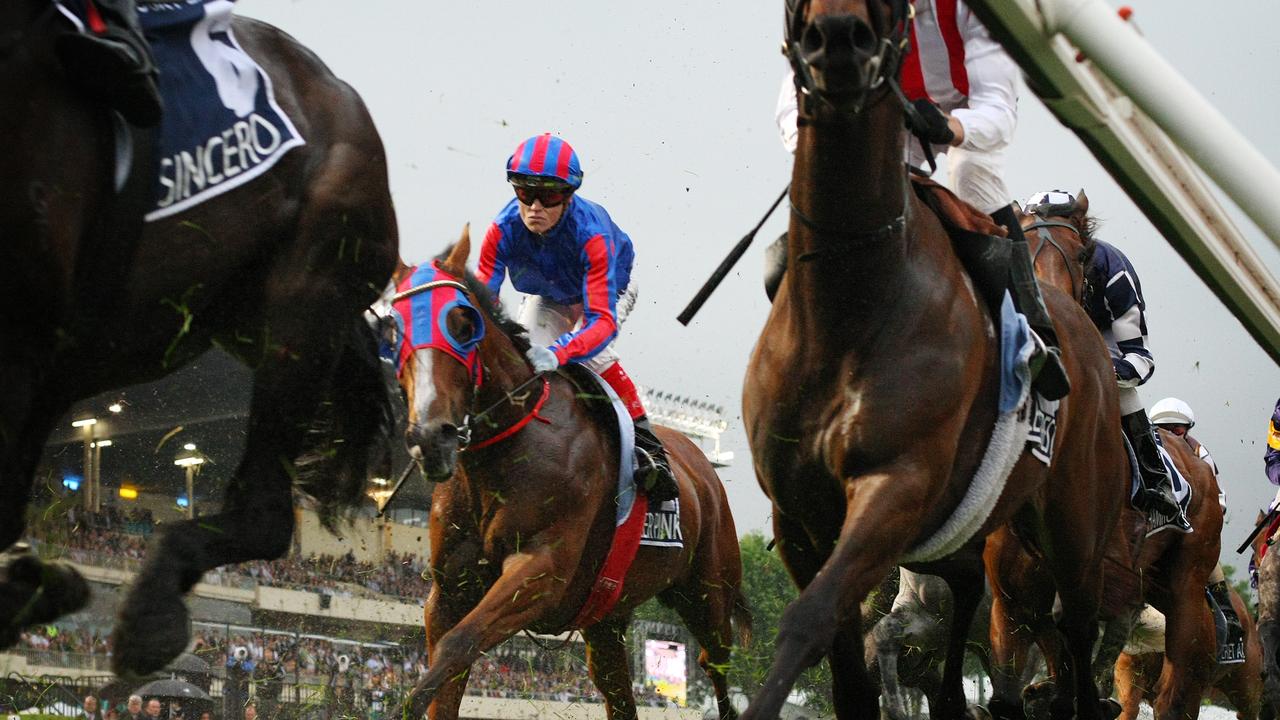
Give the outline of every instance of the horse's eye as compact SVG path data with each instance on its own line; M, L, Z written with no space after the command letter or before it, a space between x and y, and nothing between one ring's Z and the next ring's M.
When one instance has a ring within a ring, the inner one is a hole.
M475 332L475 326L468 313L460 309L450 313L447 320L449 332L458 344L464 345L473 339Z

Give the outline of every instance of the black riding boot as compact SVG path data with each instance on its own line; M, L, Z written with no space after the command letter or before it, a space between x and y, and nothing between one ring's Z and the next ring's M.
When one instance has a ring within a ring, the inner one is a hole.
M87 29L83 33L69 32L58 39L57 51L70 77L84 88L89 95L115 109L131 123L139 127L153 127L159 123L162 111L162 103L156 83L157 70L139 22L133 0L89 0L94 4L107 28L100 34Z
M658 503L678 498L678 488L664 448L655 434L646 416L641 416L634 420L635 436L636 472L637 482L652 502Z
M1027 318L1028 323L1044 344L1045 350L1040 368L1034 372L1033 386L1045 399L1056 400L1067 395L1070 389L1069 379L1061 361L1058 339L1050 316L1045 306L1035 274L1034 265L1027 242L1012 206L1006 206L990 214L992 219L1006 228L1009 234L1010 244L1009 270L1011 295L1016 309Z
M1123 431L1135 453L1140 470L1142 488L1137 497L1137 507L1147 513L1159 515L1163 520L1178 525L1180 529L1189 530L1190 526L1174 495L1172 481L1159 451L1159 440L1144 410L1140 409L1121 418Z
M1235 663L1244 661L1243 650L1243 639L1244 631L1240 620L1232 604L1226 581L1224 580L1209 585L1207 589L1210 596L1221 612L1226 623L1226 636L1218 658L1219 663Z

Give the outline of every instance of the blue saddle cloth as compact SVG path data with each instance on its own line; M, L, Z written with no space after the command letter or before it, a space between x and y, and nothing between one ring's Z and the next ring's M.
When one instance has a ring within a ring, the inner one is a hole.
M139 16L160 72L159 85L165 106L156 156L154 202L146 216L148 222L175 214L245 183L270 169L290 149L304 144L303 138L276 102L269 77L238 44L231 29L233 2L229 0L182 0L138 5Z

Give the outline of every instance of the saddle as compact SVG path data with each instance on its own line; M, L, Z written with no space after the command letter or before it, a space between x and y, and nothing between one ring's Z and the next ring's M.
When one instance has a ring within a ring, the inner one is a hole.
M1010 250L1006 229L985 213L962 200L952 191L931 179L911 174L910 178L913 189L921 201L933 211L951 239L954 250L994 317L998 317L1004 294L1009 285Z

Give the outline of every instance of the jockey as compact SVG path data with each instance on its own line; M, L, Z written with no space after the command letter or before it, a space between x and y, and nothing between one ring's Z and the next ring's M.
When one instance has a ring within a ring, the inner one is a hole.
M1029 249L1012 204L1013 197L1003 179L1005 154L1017 124L1019 69L962 0L913 0L915 12L910 31L910 52L902 59L900 87L912 104L917 121L911 131L923 141L929 142L929 155L948 154L952 190L966 202L989 214L994 221L1006 228L1011 242L1007 268L995 268L999 277L1007 274L1012 300L1047 348L1032 363L1042 364L1035 373L1035 388L1049 400L1066 396L1070 384L1061 362L1054 325L1045 307L1036 279ZM794 154L798 137L797 93L793 73L789 73L780 90L776 117L784 145ZM908 143L906 160L916 171L934 158L926 156L919 142ZM785 263L785 240L782 249L770 248L771 261Z
M1280 486L1280 400L1278 400L1272 414L1268 429L1267 440L1267 448L1264 455L1265 469L1266 474L1271 484ZM1279 492L1276 498L1280 498Z
M1178 398L1170 397L1161 400L1151 407L1150 416L1152 424L1162 428L1184 440L1201 460L1213 470L1215 477L1219 475L1218 468L1207 448L1188 433L1195 424L1195 415L1188 404ZM1219 561L1210 576L1207 590L1223 614L1227 628L1227 637L1224 649L1232 648L1242 641L1244 632L1239 618L1231 602L1225 574ZM1226 507L1225 494L1219 484L1219 503L1225 513ZM1233 653L1226 660L1240 663L1244 658L1237 659Z
M1160 440L1149 420L1136 388L1146 382L1154 373L1154 358L1147 344L1146 304L1142 296L1140 281L1133 265L1121 251L1109 243L1092 238L1095 247L1085 270L1086 286L1096 290L1087 293L1082 303L1086 312L1100 332L1109 349L1118 386L1122 429L1138 460L1143 489L1136 498L1136 506L1161 520L1161 525L1171 524L1181 531L1190 532L1190 525L1174 494L1173 483L1160 452ZM1024 210L1031 211L1038 206L1061 206L1047 211L1051 215L1069 216L1078 203L1073 195L1057 190L1032 194L1023 204Z
M655 435L633 382L620 365L614 346L618 328L635 301L636 290L631 278L634 253L631 240L612 220L603 207L575 194L584 177L576 154L567 142L550 134L531 137L519 145L507 163L507 177L517 195L500 212L484 236L477 277L497 296L504 278L509 275L514 288L526 294L518 316L534 344L526 354L536 373L550 372L567 363L583 363L609 383L628 408L634 422L638 480L652 500L661 501L677 498L678 490L662 445Z
M70 77L82 86L89 95L115 109L128 121L137 127L153 127L160 122L162 103L156 83L157 70L138 19L134 0L55 0L56 7L77 29L58 38L55 48Z

